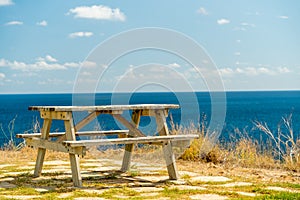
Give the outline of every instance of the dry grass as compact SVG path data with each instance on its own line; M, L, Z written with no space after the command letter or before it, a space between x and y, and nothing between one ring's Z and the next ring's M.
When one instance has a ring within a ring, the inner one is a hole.
M17 151L13 150L2 150L0 151L1 163L8 163L18 161L35 161L37 153L37 149L29 148L30 147L25 147L20 150ZM58 159L66 157L66 154L57 152L47 151L45 160L46 159Z
M246 131L242 133L237 129L240 139L235 138L236 142L228 142L225 144L214 144L208 139L209 131L205 129L206 125L205 120L199 125L190 124L188 127L178 127L171 121L171 134L195 134L199 135L199 138L192 141L188 149L184 144L178 152L180 160L191 161L199 161L205 163L209 163L218 164L226 166L236 166L252 168L281 169L300 172L300 139L295 137L292 127L292 116L290 115L286 117L283 117L281 122L278 125L277 133L271 132L266 123L255 121L254 124L256 128L266 134L269 139L266 143L259 142L251 139ZM37 152L37 150L25 147L26 148L18 148L23 146L21 145L16 145L12 135L14 135L14 118L8 127L9 136L11 137L10 143L0 151L1 161L4 162L10 162L14 160L23 161L35 161ZM148 146L146 145L142 148L136 148L135 151L136 157L140 156L144 158L146 151L149 156L149 160L152 160L152 157L157 157L157 153L161 149L158 147ZM45 159L50 160L54 159L67 160L68 156L64 153L47 151ZM101 152L101 156L112 157L110 156L116 153L114 149L112 154L109 148L106 152ZM96 151L91 151L84 157L89 158L94 158L99 156L95 154ZM36 119L36 121L32 130L36 132L40 131L40 126ZM3 127L1 125L1 131L5 134Z
M287 132L291 135L280 134L282 138L286 138L292 145L291 147L287 146L285 152L282 148L280 154L282 159L280 159L275 155L278 155L278 151L273 151L277 149L272 142L260 143L257 141L251 139L246 134L235 142L229 142L225 144L209 144L209 140L207 140L204 133L205 131L201 130L194 125L187 128L180 128L173 132L176 134L198 134L200 137L192 142L190 146L180 157L182 160L195 161L200 161L206 163L211 163L229 166L236 166L252 168L281 169L300 172L300 153L291 155L291 148L298 153L300 145L300 140L294 139L291 131Z

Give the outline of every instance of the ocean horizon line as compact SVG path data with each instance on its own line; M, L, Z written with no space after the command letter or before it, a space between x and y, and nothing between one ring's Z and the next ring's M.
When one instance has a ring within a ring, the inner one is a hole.
M221 92L230 93L241 92L239 93L248 92L300 92L300 89L279 90L274 89L275 90L235 90L215 91L201 90L195 91L137 91L133 92L129 91L116 92L106 91L93 93L83 92L75 92L77 93L69 92L50 92L30 93L1 93L0 95L45 95L50 94L48 95L55 94L53 95L57 94L61 95L62 94L97 94L119 94L138 93L153 93L157 94L162 93L193 93L191 92L200 93L216 93Z

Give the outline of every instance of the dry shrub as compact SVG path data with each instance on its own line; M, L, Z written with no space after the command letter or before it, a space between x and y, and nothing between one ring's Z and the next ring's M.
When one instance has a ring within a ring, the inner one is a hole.
M295 151L291 151L291 148L289 148L289 154L284 155L283 158L285 162L284 164L284 168L286 168L286 169L298 172L300 171L300 139L298 139L294 144L294 149L296 149Z
M178 134L182 135L187 134L192 134L199 135L199 138L193 140L188 147L188 149L186 145L184 148L181 152L179 159L190 161L194 161L211 162L215 164L223 162L222 161L222 151L219 145L213 143L206 137L207 133L205 129L205 126L199 126L201 125L196 126L195 124L191 124L187 127L176 127L172 126L171 133L172 134Z
M190 161L199 161L207 163L222 164L232 166L251 167L274 168L278 168L279 163L273 156L271 151L261 150L263 144L259 145L258 142L254 142L250 137L243 137L235 142L230 144L223 145L211 143L209 139L204 135L205 131L201 130L193 125L187 128L181 128L176 130L176 134L198 134L199 138L192 141L191 145L184 152L179 159Z
M203 140L201 139L196 139L194 140L193 140L189 148L187 148L181 156L180 159L191 161L199 160L200 156L200 148L198 147L201 147L203 142Z
M236 145L234 151L234 157L237 158L239 163L243 166L252 166L256 164L257 156L258 156L257 153L256 146L252 143L254 142L245 139L241 139Z
M283 162L282 165L285 169L296 171L300 171L300 139L296 138L294 132L293 127L292 114L289 115L284 117L283 116L277 127L277 131L271 131L268 126L266 122L265 123L257 121L253 122L257 129L263 132L263 133L267 135L273 145L274 149L272 153L274 157L278 160Z
M278 163L274 158L271 153L267 152L263 152L259 151L260 147L257 143L249 139L243 138L234 144L233 144L231 148L226 150L226 164L233 165L237 165L243 167L250 167L271 168L276 168L278 167Z

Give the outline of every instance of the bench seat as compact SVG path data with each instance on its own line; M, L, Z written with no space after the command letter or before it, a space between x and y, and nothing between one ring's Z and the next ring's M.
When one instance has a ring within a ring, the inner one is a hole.
M76 132L76 136L87 136L104 135L128 135L129 131L130 130L110 130L108 131L88 131ZM37 137L41 137L41 133L30 133L26 134L17 134L16 137L19 138L28 138ZM65 132L57 132L53 133L49 133L49 137L57 137L65 135Z
M103 139L86 140L74 141L63 141L63 144L67 146L74 147L79 147L98 146L102 145L121 144L149 144L164 143L170 141L181 141L190 140L200 137L197 135L170 135L166 136L154 136L130 138L123 138Z

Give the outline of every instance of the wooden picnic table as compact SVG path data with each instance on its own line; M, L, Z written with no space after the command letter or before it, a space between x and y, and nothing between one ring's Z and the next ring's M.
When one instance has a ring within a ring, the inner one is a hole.
M27 109L40 112L43 122L41 133L25 134L18 134L17 137L25 139L28 146L38 148L38 153L34 172L34 176L37 177L41 175L46 150L51 150L68 153L70 160L73 183L76 187L82 187L82 180L80 172L79 155L85 156L87 147L94 146L116 144L125 144L125 150L122 164L121 171L126 172L130 167L130 162L134 144L147 144L162 145L162 148L170 179L177 179L178 175L176 167L175 158L172 148L172 141L176 141L191 140L198 137L198 135L170 135L166 121L168 115L169 109L178 109L180 105L168 104L140 104L136 105L114 105L92 106L32 106ZM111 115L117 120L125 126L128 130L88 131L78 131L96 118L101 114L107 114ZM156 120L158 136L147 136L139 129L139 125L141 116L154 116ZM52 120L64 120L65 132L60 132L50 133ZM77 140L76 136L93 136L96 135L121 135L124 137L110 138ZM73 112L86 112L90 113L75 125L73 118ZM131 111L131 120L126 119L123 115L124 111ZM56 140L50 139L54 137Z

